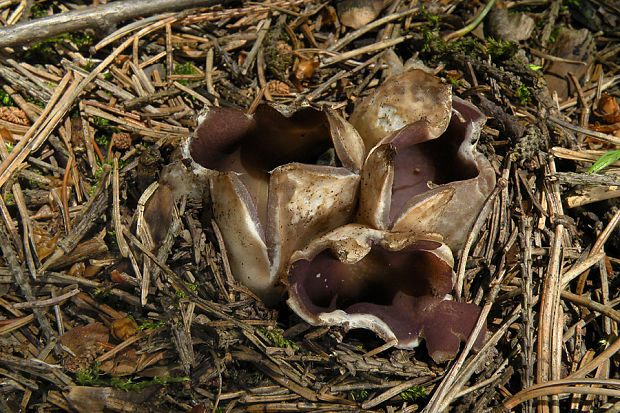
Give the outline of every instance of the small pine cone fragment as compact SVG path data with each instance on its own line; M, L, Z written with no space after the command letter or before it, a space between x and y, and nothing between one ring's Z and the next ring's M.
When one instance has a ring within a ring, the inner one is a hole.
M118 133L113 133L112 140L113 143L115 147L121 150L126 150L130 148L132 142L130 134L125 132L120 132Z
M29 120L24 111L16 107L0 107L0 119L13 123L26 126L30 124Z

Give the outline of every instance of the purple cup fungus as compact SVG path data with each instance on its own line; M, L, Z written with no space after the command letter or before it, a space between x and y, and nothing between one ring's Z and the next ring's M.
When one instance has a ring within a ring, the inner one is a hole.
M358 222L380 229L399 231L433 232L441 234L448 245L456 252L462 247L483 204L495 185L495 171L485 156L474 149L486 118L475 106L452 95L450 86L442 83L439 79L421 70L411 70L389 78L355 108L350 120L360 133L369 152L362 171L360 202L357 218Z
M198 129L186 149L193 163L194 174L203 173L208 179L215 220L220 228L228 254L233 275L268 304L281 299L283 284L279 281L292 253L317 237L352 220L358 199L359 175L364 155L363 142L353 127L335 112L305 108L286 116L269 105L260 105L252 117L236 109L209 107L199 122ZM330 153L331 147L336 157L335 164L316 164L322 154Z
M287 303L302 318L312 325L341 325L347 329L360 328L369 329L386 341L397 339L397 348L410 349L418 346L421 338L425 339L429 355L437 362L453 359L459 350L460 342L466 340L472 332L482 309L475 305L451 301L449 296L453 287L454 278L452 254L448 246L442 243L439 235L377 230L358 224L349 224L334 230L315 240L292 256L288 270L289 296ZM486 329L482 329L473 347L478 350L484 342Z

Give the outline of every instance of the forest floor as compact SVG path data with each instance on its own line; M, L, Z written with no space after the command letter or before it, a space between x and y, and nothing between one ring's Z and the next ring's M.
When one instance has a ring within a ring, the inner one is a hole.
M77 11L103 13L107 5L95 0L56 1L0 0L0 158L0 247L0 412L35 411L131 411L230 412L328 411L411 412L516 410L521 411L620 411L620 311L620 238L615 228L620 218L620 108L620 7L611 0L428 1L390 0L370 22L357 29L343 25L350 4L380 5L381 1L290 0L217 2L206 8L178 10L181 0L159 0L167 6L151 16L119 9L109 21L70 16ZM283 304L269 308L231 277L223 240L207 203L185 195L167 208L174 221L155 257L144 229L144 215L164 167L172 162L180 144L196 130L198 116L206 105L236 108L250 114L263 102L292 110L305 106L334 110L347 119L358 101L402 68L424 68L451 85L453 94L476 105L488 118L477 144L496 170L497 183L470 236L473 242L455 253L455 269L463 279L461 301L478 304L488 331L484 347L477 353L464 344L454 361L435 364L423 346L405 351L369 332L308 324ZM71 17L65 29L54 27L59 18ZM32 26L25 37L17 29L28 21ZM137 0L120 1L129 9Z

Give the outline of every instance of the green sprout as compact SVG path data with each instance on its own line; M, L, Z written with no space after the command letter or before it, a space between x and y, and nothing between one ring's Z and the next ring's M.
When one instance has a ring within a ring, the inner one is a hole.
M463 80L461 79L455 79L451 77L448 77L448 79L450 82L454 87L458 87L463 86Z
M614 150L616 151L611 151L603 155L588 169L588 173L597 173L601 171L615 162L620 159L620 150Z

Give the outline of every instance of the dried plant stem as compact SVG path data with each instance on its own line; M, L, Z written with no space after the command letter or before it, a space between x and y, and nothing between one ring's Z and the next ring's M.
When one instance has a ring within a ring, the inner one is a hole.
M83 30L89 28L99 28L110 27L124 20L166 12L209 6L215 4L221 3L221 1L211 0L126 0L121 2L113 2L83 9L54 15L7 27L0 28L0 47L12 46L41 40L61 34Z
M549 116L548 119L552 122L558 125L582 134L593 137L602 141L610 143L617 145L620 145L620 139L612 135L598 132L578 126L572 124L554 116Z
M561 290L565 289L570 282L589 269L596 263L606 255L601 252L593 255L591 254L584 259L576 263L568 270L562 275L561 280Z
M30 285L24 271L23 267L19 264L19 260L11 246L11 244L6 232L4 225L0 225L0 248L3 254L3 258L9 267L16 283L19 287L26 300L31 301L36 301ZM54 339L55 335L53 330L44 312L37 308L33 309L34 316L37 320L46 340L50 341Z
M484 19L495 3L496 0L490 0L486 5L473 21L461 29L453 32L443 37L442 40L445 42L465 35L475 29L482 21Z
M596 254L601 251L604 244L607 240L617 225L620 220L620 210L617 210L614 215L603 231L600 234L590 252L590 256Z
M454 384L450 390L446 395L438 411L445 411L453 401L465 394L465 391L461 391L462 388L485 360L488 354L496 345L502 337L504 337L510 326L520 318L522 306L518 305L514 310L509 318L504 321L502 325L485 344L481 350L458 372L458 376L454 379Z
M578 305L586 307L590 309L601 313L617 322L620 322L620 312L615 310L608 305L605 305L579 295L571 293L567 291L561 291L561 297L574 303Z
M452 389L455 382L464 364L467 357L470 353L474 344L486 323L487 317L491 309L500 290L501 283L506 273L501 265L498 269L496 277L492 280L486 302L482 309L475 326L466 343L464 348L435 391L429 402L422 412L427 413L434 413L442 411L441 407L447 395ZM501 183L495 189L501 188Z
M370 45L362 47L361 48L346 52L337 55L326 59L321 63L319 67L323 68L333 64L347 60L360 55L374 52L388 48L396 45L408 39L412 38L412 35L408 35L404 36L400 36L396 38L374 43Z
M541 303L539 316L539 320L537 358L537 372L536 377L539 384L545 383L554 377L556 370L555 360L557 359L556 350L561 343L557 343L554 327L558 325L559 317L560 279L561 245L562 247L561 239L564 229L563 224L557 224L555 230L553 240L551 256L543 284L541 295ZM545 403L542 399L540 403ZM544 411L546 407L541 407Z
M429 381L430 377L418 377L403 382L391 388L372 399L366 401L361 405L363 410L370 409L387 400L408 389L413 386L422 384L423 383Z
M570 393L606 395L612 397L620 397L620 380L610 379L568 378L565 379L552 381L536 385L521 391L504 403L504 408L511 409L528 399L538 398L548 396ZM598 388L594 385L603 386Z
M94 194L83 209L79 222L73 226L71 233L67 234L64 239L58 242L58 247L54 252L43 264L39 270L39 273L44 271L65 255L70 253L75 248L86 233L94 226L96 222L108 207L108 186L107 179L111 170L111 165L104 165L101 180L96 189Z
M494 203L494 199L500 194L503 189L508 183L506 179L502 177L498 181L496 186L485 202L469 234L464 247L461 252L461 257L459 262L455 284L455 294L458 300L462 295L467 259L471 248L492 209Z
M17 309L32 308L43 308L57 305L74 296L80 293L80 290L76 288L68 292L58 296L49 299L29 301L25 302L19 303L14 304L13 307Z
M33 124L24 136L15 146L12 151L6 159L4 159L0 165L0 186L2 186L9 178L14 171L18 168L20 163L27 157L24 155L20 162L16 160L22 153L26 146L32 139L53 109L60 98L66 87L72 78L70 71L63 78L61 82L56 88L54 93L42 113Z
M342 49L342 48L361 36L370 31L385 24L411 15L420 11L421 7L416 7L397 13L392 13L371 22L363 26L358 29L347 34L326 50L336 52Z

